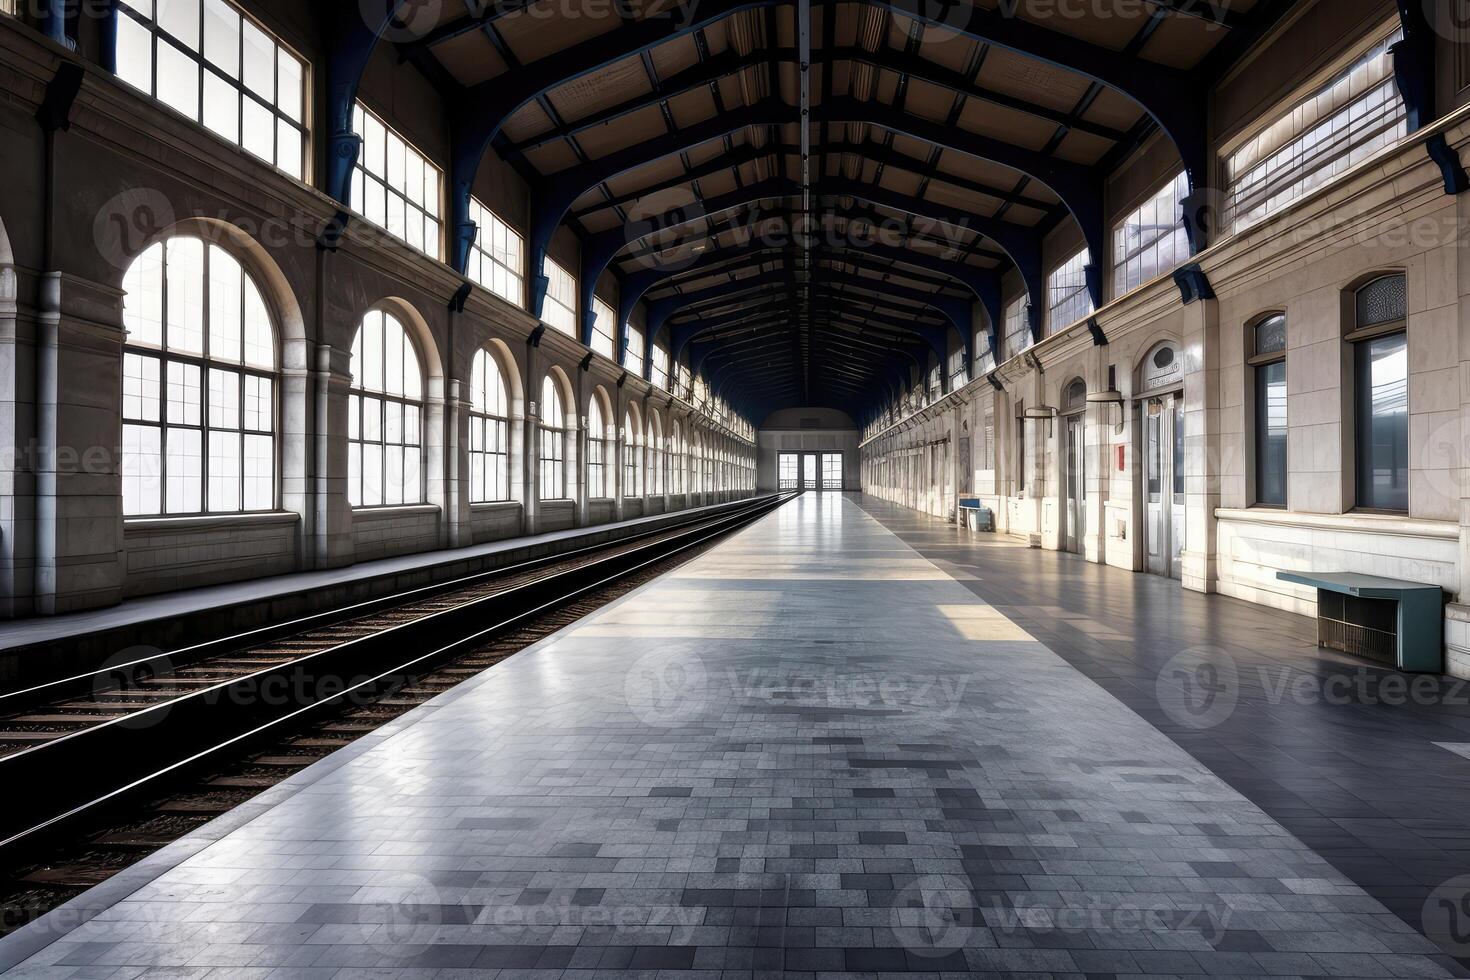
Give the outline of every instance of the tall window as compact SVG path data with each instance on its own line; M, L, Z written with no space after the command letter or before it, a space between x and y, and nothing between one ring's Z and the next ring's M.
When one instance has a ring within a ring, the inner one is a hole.
M989 345L990 330L983 329L976 332L974 336L974 369L976 377L981 377L990 373L995 367L994 358Z
M475 355L472 374L472 411L470 417L470 452L471 502L505 501L510 499L509 430L509 402L503 375L499 363L488 351L481 349Z
M422 371L419 356L402 323L390 313L375 309L365 316L355 338L352 351L353 380L349 400L349 501L354 507L422 503Z
M666 457L658 414L650 408L648 418L646 454L647 462L647 491L650 496L660 496L665 492L663 483Z
M1286 375L1286 318L1278 314L1267 317L1251 329L1254 353L1248 360L1254 375L1255 399L1255 503L1273 506L1285 506L1287 497L1287 441L1288 437Z
M1180 203L1189 193L1188 176L1182 170L1177 176L1115 227L1113 255L1114 271L1114 299L1170 270L1189 257L1188 239L1183 226Z
M1355 322L1346 339L1354 345L1357 503L1358 507L1395 511L1409 510L1408 419L1408 368L1406 326L1406 283L1404 275L1388 275L1360 287L1355 296Z
M951 343L952 348L948 357L948 370L951 392L960 389L968 382L968 372L966 360L966 351L962 342L957 338L952 338Z
M641 431L634 421L632 414L628 412L625 416L624 425L623 479L623 496L628 497L641 497L643 492L642 487L642 449L643 441Z
M563 499L567 496L565 477L565 445L566 441L565 418L561 394L549 374L543 382L540 412L540 496L542 500Z
M127 339L124 353L122 478L124 515L135 516L272 510L275 506L275 340L270 317L255 282L227 251L196 238L180 237L151 246L136 259L124 279Z
M608 483L606 461L606 426L600 401L595 395L589 400L587 442L587 466L588 494L589 498L605 498L611 496L611 488Z
M477 227L477 234L469 256L468 278L519 307L524 303L523 291L524 248L522 237L473 196L470 201L470 217Z
M938 399L942 393L941 367L936 358L934 363L930 367L926 379L925 402L930 404Z
M661 345L655 342L652 347L651 368L651 382L657 387L665 391L669 390L669 360L668 351Z
M1032 341L1027 313L1027 298L1022 295L1006 306L1004 318L1004 336L1003 357L1008 358L1014 357L1029 347Z
M1048 278L1049 333L1056 333L1092 313L1092 299L1087 289L1085 270L1090 260L1088 250L1084 248L1055 269Z
M120 78L293 177L302 179L307 132L304 121L306 75L305 64L226 0L122 0L117 9L116 71Z
M546 323L569 336L577 337L576 308L576 282L569 272L550 258L545 258L544 263L545 273L548 278L548 286L542 316Z
M442 173L438 168L359 102L354 109L354 130L364 141L353 175L352 200L362 215L413 247L435 258L440 258Z
M682 429L677 421L671 421L670 454L670 492L674 494L681 494L685 492L685 456L682 435Z
M615 359L616 314L610 305L598 298L594 298L593 305L592 350L610 359Z
M644 338L642 329L629 323L627 327L627 345L623 356L622 365L640 376L642 375L644 355Z
M1401 29L1377 41L1367 53L1334 78L1279 117L1262 126L1258 134L1238 148L1226 161L1226 226L1239 232L1284 208L1406 135L1406 114L1393 74L1391 46L1403 37Z

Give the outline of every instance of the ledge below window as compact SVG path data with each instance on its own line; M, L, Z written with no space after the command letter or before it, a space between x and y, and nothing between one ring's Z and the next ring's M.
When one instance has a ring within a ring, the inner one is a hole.
M413 515L438 515L440 508L435 504L410 504L406 505L394 505L354 507L352 511L354 522L367 521L378 519L388 520Z
M1295 512L1274 508L1231 509L1221 508L1216 510L1216 519L1237 523L1296 527L1315 530L1373 533L1435 539L1455 540L1459 538L1460 528L1458 522L1420 519L1397 515L1354 512L1343 514L1324 514Z
M471 503L470 507L472 512L490 512L514 510L520 510L522 506L519 501L511 500L507 501L488 501Z
M293 512L272 511L234 514L212 514L200 515L124 518L124 533L149 533L188 532L249 527L285 526L296 524L300 516Z

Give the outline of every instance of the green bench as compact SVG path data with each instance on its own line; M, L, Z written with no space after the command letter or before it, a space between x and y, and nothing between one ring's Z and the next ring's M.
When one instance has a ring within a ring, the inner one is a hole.
M1441 587L1358 573L1303 573L1278 571L1277 579L1318 589L1318 645L1377 660L1410 672L1441 672L1443 668L1443 596Z

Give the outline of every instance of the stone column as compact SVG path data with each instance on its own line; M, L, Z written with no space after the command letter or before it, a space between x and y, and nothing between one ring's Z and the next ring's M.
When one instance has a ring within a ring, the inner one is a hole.
M1215 592L1218 573L1216 511L1220 505L1221 454L1220 364L1221 360L1218 300L1197 300L1184 308L1183 341L1186 374L1184 384L1186 527L1182 563L1182 581L1185 588L1206 593Z
M348 493L349 460L348 439L349 390L351 385L351 351L320 344L316 349L313 374L314 390L314 469L312 483L311 567L327 568L351 565L355 559L352 511Z
M522 365L522 388L525 393L523 418L520 427L522 435L522 463L523 511L522 534L528 535L536 533L539 510L540 489L539 484L539 419L543 408L540 404L541 390L539 383L541 355L537 347L528 343Z
M19 279L16 269L0 265L0 618L31 614L35 571L33 550L36 540L34 502L35 482L33 442L36 368L35 321L29 311L23 316L19 304ZM34 283L28 282L28 293L34 290Z
M47 615L112 604L122 599L124 575L120 461L121 425L118 402L122 381L122 297L119 291L60 272L48 272L40 280L36 352L35 555L34 612Z
M470 504L469 461L469 419L462 381L449 379L444 407L446 440L445 452L446 470L446 483L444 495L446 542L448 547L464 547L473 543L473 527Z

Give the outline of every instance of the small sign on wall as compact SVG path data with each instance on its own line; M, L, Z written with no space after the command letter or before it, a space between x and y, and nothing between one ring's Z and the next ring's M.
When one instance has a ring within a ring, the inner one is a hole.
M1126 446L1120 445L1116 447L1116 467L1118 472L1121 473L1125 471L1126 463Z

